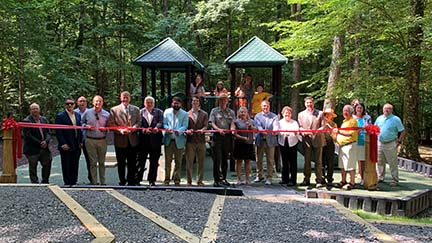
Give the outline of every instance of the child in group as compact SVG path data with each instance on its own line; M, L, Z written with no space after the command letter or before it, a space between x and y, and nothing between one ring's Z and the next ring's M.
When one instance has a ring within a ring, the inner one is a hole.
M252 102L252 109L251 113L252 117L256 115L257 113L261 112L261 105L262 101L267 100L268 100L273 97L273 95L264 91L264 87L263 84L259 84L256 89L257 92L253 95Z

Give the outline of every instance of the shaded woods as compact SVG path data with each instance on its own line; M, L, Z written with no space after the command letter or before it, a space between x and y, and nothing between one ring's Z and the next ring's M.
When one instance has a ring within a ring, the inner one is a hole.
M55 0L23 1L1 0L0 9L0 112L3 118L10 111L20 121L28 111L28 105L33 102L41 103L42 112L52 121L53 115L62 108L64 97L84 95L90 97L96 93L105 97L107 107L114 105L121 90L131 90L134 102L140 101L140 68L131 64L133 59L165 38L170 37L197 57L206 67L204 82L207 90L215 89L216 81L227 81L229 72L223 65L223 60L245 42L255 35L279 50L290 59L290 63L283 67L282 104L291 104L295 111L303 109L302 100L305 95L312 95L320 102L326 101L338 111L353 98L359 98L365 102L369 113L374 118L381 113L382 104L389 102L394 104L396 114L402 118L409 134L401 150L406 157L418 159L417 141L426 137L421 131L432 127L432 74L431 47L431 6L426 4L424 0L336 0L322 1L314 0L290 1L268 0L210 0L206 1L186 0L73 0L69 1ZM255 82L270 87L271 70L249 68L238 70L239 83L242 73L252 73ZM173 91L184 91L184 77L173 75Z

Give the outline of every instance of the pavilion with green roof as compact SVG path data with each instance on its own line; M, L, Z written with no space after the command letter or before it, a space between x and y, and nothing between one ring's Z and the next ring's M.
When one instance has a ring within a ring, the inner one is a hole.
M191 54L185 49L179 46L175 41L168 37L150 49L133 60L133 64L141 66L141 76L142 74L141 82L142 102L147 95L147 69L150 69L151 77L151 95L156 98L156 71L160 71L160 82L161 96L165 97L165 84L167 84L168 97L172 95L171 90L171 73L179 73L177 72L185 73L185 95L189 97L189 88L195 72L202 73L204 70L204 66Z
M281 107L280 100L282 85L281 87L282 75L282 65L286 64L288 63L288 59L266 43L256 36L254 36L231 55L225 59L224 64L228 66L230 70L231 89L231 97L234 97L236 74L236 68L255 67L267 67L272 68L272 78L271 93L278 99L275 99L275 106L272 107L279 112Z

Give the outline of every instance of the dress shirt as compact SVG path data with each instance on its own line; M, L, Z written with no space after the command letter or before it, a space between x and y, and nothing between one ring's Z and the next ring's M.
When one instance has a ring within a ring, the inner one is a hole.
M82 120L82 125L84 126L89 125L92 127L97 128L106 127L110 114L109 112L103 109L101 111L97 112L92 108L85 113L84 114ZM101 138L106 137L106 131L97 130L89 129L91 130L86 130L86 135L87 137L96 138Z

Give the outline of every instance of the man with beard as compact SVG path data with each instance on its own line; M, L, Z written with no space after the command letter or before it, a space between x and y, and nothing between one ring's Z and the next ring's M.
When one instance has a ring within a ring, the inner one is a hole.
M163 116L164 129L166 130L165 134L163 138L165 157L165 176L164 185L169 185L171 178L171 165L173 157L175 158L175 166L174 171L172 177L176 186L180 185L181 175L181 170L182 156L186 143L186 137L184 133L188 126L188 113L181 108L182 104L182 100L178 97L173 97L171 105L172 107L165 110Z

